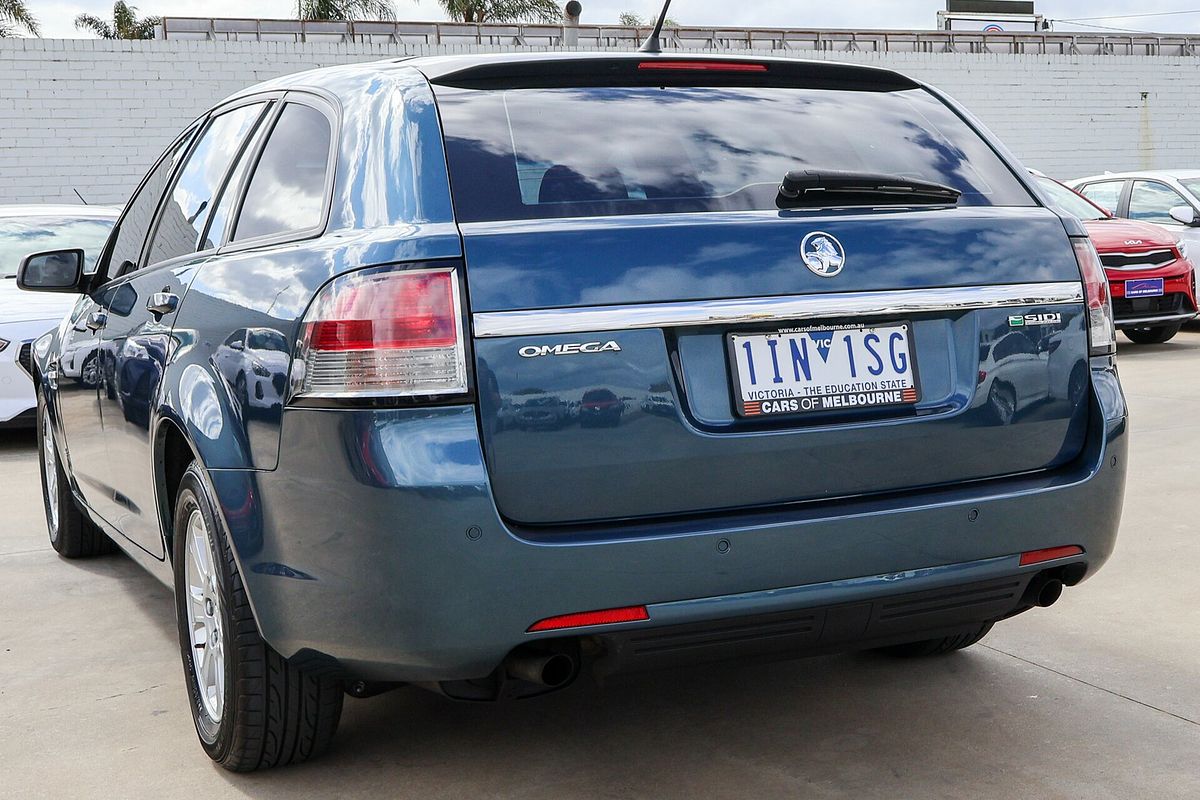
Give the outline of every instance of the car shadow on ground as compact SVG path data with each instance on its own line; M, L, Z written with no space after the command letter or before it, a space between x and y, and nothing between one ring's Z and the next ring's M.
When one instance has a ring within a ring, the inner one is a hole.
M1194 352L1200 352L1200 325L1192 325L1184 328L1178 335L1167 342L1160 344L1136 344L1127 339L1124 335L1119 333L1117 339L1117 352L1118 360L1123 358L1144 357L1154 354Z
M399 797L459 796L464 774L487 775L488 796L539 797L593 797L736 796L748 766L766 771L748 795L763 796L765 788L777 784L783 797L798 778L822 780L841 772L847 756L871 754L881 743L905 737L903 720L928 703L922 714L938 718L948 744L954 730L975 726L986 712L955 704L953 696L987 683L988 668L982 660L964 654L920 666L869 655L832 657L770 664L727 664L625 676L599 687L587 677L558 695L504 704L463 705L411 687L365 701L348 700L342 728L330 753L317 762L266 774L223 777L252 797L275 798L326 787L348 795L369 790L380 772L401 769L410 782L395 787ZM919 686L897 705L894 696L898 684ZM951 675L959 690L946 693L943 680Z

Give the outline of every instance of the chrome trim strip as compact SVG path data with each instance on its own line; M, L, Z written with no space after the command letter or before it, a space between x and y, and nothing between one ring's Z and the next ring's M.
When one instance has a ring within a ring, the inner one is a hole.
M1163 315L1122 319L1116 319L1115 324L1118 329L1122 329L1167 323L1178 322L1186 322L1197 317L1197 312L1183 312L1181 313L1172 313Z
M1038 306L1082 303L1084 299L1083 285L1078 282L1046 283L821 294L742 299L474 313L472 318L475 338L488 338L562 334L723 324L747 324L852 317L904 316L913 314L1020 306Z
M1159 249L1136 252L1110 251L1101 254L1101 258L1108 256L1119 256L1125 258L1129 258L1142 257L1167 253L1173 256L1174 254L1171 248L1164 247Z

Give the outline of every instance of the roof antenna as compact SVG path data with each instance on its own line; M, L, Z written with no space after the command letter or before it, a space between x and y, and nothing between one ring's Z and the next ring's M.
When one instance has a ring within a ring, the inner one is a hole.
M667 16L671 0L665 0L664 4L655 26L651 34L640 47L638 52L652 54L660 54L662 50L660 39L660 35Z
M86 199L80 194L76 188L72 187L73 192L76 194L84 205L88 205Z

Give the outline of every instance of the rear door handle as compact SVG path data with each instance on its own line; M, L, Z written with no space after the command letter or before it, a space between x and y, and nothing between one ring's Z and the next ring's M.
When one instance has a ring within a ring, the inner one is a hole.
M107 314L102 311L98 310L90 313L86 322L86 327L92 331L97 331L105 327L107 322Z
M148 311L160 317L168 313L175 311L178 306L179 300L178 295L167 292L159 292L151 295L147 302L146 307Z

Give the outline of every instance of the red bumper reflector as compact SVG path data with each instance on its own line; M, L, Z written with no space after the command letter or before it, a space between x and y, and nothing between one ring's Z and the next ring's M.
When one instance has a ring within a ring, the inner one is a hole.
M1085 552L1081 546L1062 546L1023 553L1020 558L1020 566L1028 566L1058 559L1081 555Z
M644 621L649 619L648 610L643 606L637 606L571 614L548 618L535 623L526 632L539 632L638 621Z
M767 66L763 64L731 62L677 61L653 61L651 62L640 62L638 68L647 71L696 71L719 72L751 72L764 73L768 71Z

